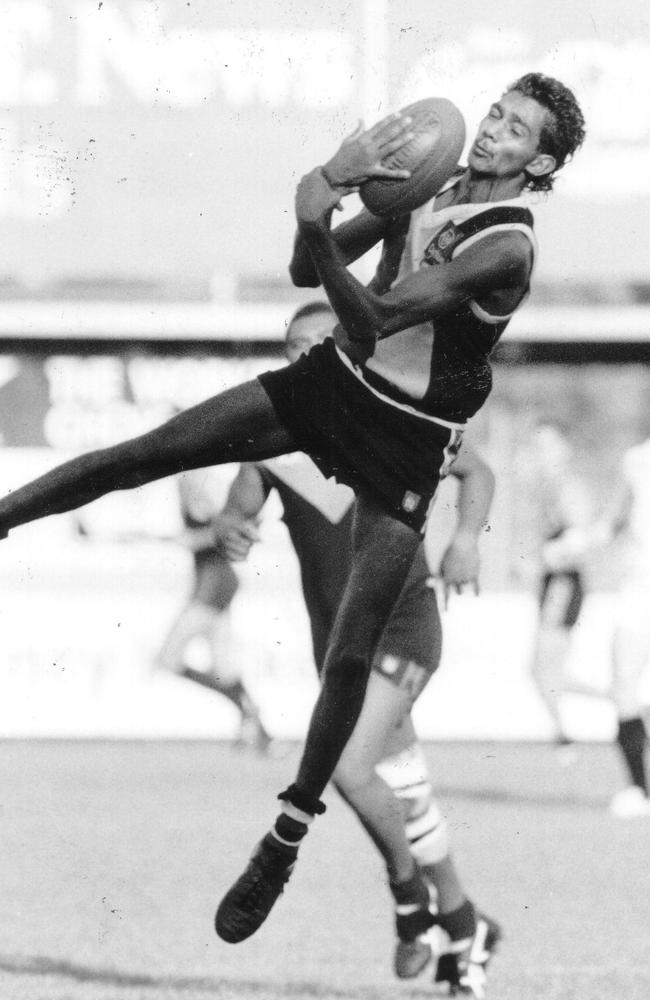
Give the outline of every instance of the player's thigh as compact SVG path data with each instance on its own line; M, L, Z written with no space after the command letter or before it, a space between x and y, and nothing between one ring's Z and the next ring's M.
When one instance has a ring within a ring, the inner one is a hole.
M296 450L296 444L280 422L269 398L259 382L254 379L226 391L182 412L161 426L120 446L118 458L131 459L139 467L159 477L183 470L230 462L253 461L282 454Z
M330 637L325 674L333 659L342 654L359 654L367 658L372 655L382 632L397 601L422 538L411 528L399 521L365 498L358 498L356 505L353 533L353 550L350 574Z
M407 691L398 687L385 678L373 671L369 679L363 707L359 719L343 753L334 777L348 788L364 784L373 776L375 767L386 755L386 749L390 736L408 715L411 707L411 699Z

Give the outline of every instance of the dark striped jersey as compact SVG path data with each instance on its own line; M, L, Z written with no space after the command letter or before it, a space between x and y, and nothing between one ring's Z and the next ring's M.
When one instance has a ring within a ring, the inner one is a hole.
M462 425L482 406L491 389L492 380L489 356L513 315L492 315L476 301L470 300L446 315L399 332L379 341L371 358L362 366L355 366L358 375L372 388L387 398L456 425ZM397 282L412 273L451 261L484 238L497 232L518 231L526 234L535 252L536 245L533 233L533 218L523 196L509 201L474 204L460 203L436 210L434 199L412 213L408 229L395 236L394 246L384 246L384 258L392 256L397 272ZM526 298L526 289L519 304Z

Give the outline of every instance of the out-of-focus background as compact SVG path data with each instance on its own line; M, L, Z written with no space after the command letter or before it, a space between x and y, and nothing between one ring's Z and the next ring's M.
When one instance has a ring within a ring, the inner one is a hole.
M67 456L142 432L181 408L282 362L282 341L289 315L313 294L292 290L286 270L293 232L292 194L300 174L328 157L361 116L369 123L423 95L449 96L461 107L471 135L487 105L518 75L532 69L552 73L574 88L589 124L586 145L535 210L540 251L533 293L495 354L495 392L468 434L497 474L497 494L483 544L483 595L456 599L445 616L443 668L416 708L419 729L426 738L546 739L552 730L528 674L536 618L538 493L529 460L531 432L539 417L559 419L567 429L596 514L604 512L620 479L622 452L647 434L650 397L650 29L644 4L634 0L622 12L603 0L576 0L571 5L439 0L344 0L313 6L288 0L271 3L4 0L0 4L0 484L3 493ZM174 539L181 526L176 482L109 497L81 511L17 530L2 546L0 733L7 736L229 737L238 723L233 707L176 678L151 673L156 653L191 584L191 555ZM293 739L302 735L315 687L297 567L273 502L233 607L236 654L272 734ZM571 671L606 692L609 681L611 628L621 557L613 545L587 560L588 598L573 643ZM567 728L577 739L610 739L616 722L608 701L566 697ZM443 487L428 542L434 566L453 519L454 489ZM235 470L228 467L211 474L218 503ZM357 266L360 277L372 273L370 259Z

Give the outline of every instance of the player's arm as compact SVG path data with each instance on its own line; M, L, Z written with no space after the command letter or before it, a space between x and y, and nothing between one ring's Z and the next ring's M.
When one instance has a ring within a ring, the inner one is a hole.
M397 113L389 116L365 132L361 124L343 142L335 154L319 171L325 176L329 189L336 195L331 207L340 208L340 198L357 190L359 185L370 178L383 178L397 181L408 178L411 173L407 170L385 167L381 161L413 139L410 118ZM390 220L374 215L364 208L358 215L339 226L332 233L332 238L338 248L345 267L357 260L384 238ZM320 277L311 255L308 244L299 228L295 238L293 254L289 269L293 283L300 287L319 287Z
M565 526L557 537L544 542L541 552L542 563L545 569L556 572L572 568L586 557L591 549L599 544L598 537L600 529L594 523L593 502L584 482L577 475L566 475L558 499L558 508L560 523Z
M359 214L343 223L332 231L332 237L336 244L346 267L358 259L384 238L389 220L374 215L364 208ZM317 287L321 284L319 274L314 264L308 245L299 229L295 237L292 257L289 266L290 278L296 287Z
M211 523L211 538L218 552L228 561L243 561L247 557L251 547L259 538L257 530L257 519L267 499L269 490L259 469L253 464L245 463L240 466L237 474L230 487L224 507Z
M522 288L526 286L532 262L532 249L526 236L518 231L500 232L484 237L450 262L430 267L410 275L381 295L364 286L346 269L345 260L328 229L335 195L319 172L313 171L299 183L296 199L296 212L300 231L305 239L325 290L347 336L347 342L339 345L351 353L367 357L372 353L376 340L448 313L470 300L483 297L498 290Z
M442 556L439 573L443 583L445 604L452 590L460 593L463 587L469 583L478 594L479 555L478 544L480 534L485 528L495 489L495 477L490 467L473 448L465 443L450 470L459 482L457 502L457 520L454 533Z

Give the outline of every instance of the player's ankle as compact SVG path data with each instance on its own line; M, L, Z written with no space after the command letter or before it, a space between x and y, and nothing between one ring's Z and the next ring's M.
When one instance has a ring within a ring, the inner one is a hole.
M444 913L440 913L437 918L437 922L447 933L452 941L456 941L467 938L472 937L476 930L476 913L474 905L469 899L465 898L461 906L450 912Z
M278 842L286 847L293 848L297 851L298 846L306 834L318 811L324 811L324 805L316 800L311 800L305 795L300 793L293 785L278 797L283 801L282 810L278 816L271 831L271 836Z

